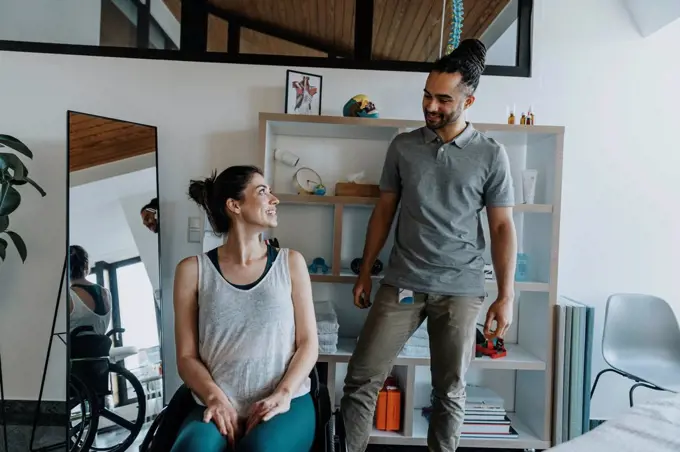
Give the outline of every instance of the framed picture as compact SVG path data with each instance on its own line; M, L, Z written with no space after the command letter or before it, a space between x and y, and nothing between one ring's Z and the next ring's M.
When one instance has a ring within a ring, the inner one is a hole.
M286 90L285 113L289 114L312 115L321 115L322 76L318 75L288 70L286 77Z

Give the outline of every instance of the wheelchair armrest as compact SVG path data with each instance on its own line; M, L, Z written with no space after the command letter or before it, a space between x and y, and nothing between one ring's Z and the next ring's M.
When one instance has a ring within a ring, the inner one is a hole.
M115 334L120 333L122 333L121 334L125 332L125 329L123 328L114 328L105 334L110 337Z

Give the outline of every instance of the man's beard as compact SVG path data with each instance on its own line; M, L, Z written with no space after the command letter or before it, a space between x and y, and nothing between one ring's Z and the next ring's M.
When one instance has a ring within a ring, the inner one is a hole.
M456 122L461 116L463 112L462 106L458 106L448 114L444 114L436 112L431 112L436 118L433 120L428 119L428 111L424 109L424 113L427 127L433 130L439 129Z

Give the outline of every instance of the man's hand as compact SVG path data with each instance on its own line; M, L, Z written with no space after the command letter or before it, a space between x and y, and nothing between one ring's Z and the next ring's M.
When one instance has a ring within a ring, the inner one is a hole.
M502 339L507 332L512 322L513 310L513 297L500 297L488 308L484 329L484 336L489 339L496 337ZM496 320L496 327L494 331L492 331L493 321Z
M361 309L365 309L371 306L371 301L370 301L372 286L372 281L370 275L365 276L363 271L359 276L356 281L353 289L354 303L357 307Z

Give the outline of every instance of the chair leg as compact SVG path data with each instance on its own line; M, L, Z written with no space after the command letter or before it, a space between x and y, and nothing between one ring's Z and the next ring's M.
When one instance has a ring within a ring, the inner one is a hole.
M633 402L633 394L634 390L638 387L645 387L653 390L660 391L666 391L665 389L643 382L638 382L633 385L632 386L629 391L629 403L630 407L633 407L634 403Z
M618 374L620 374L621 373L616 370L611 368L606 368L608 369L604 369L598 373L594 382L593 386L591 390L590 397L592 399L594 393L597 385L601 376L605 373L610 372L614 372Z

